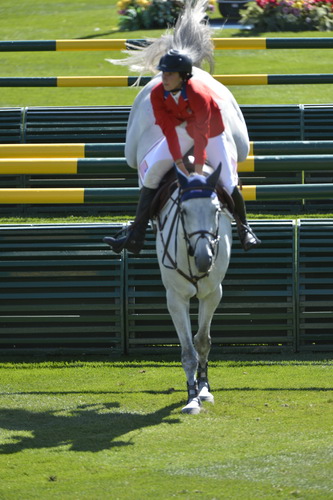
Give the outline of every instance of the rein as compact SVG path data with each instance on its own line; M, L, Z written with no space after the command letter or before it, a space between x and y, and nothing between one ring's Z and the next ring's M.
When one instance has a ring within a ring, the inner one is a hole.
M175 270L198 290L198 282L209 275L211 269L204 273L199 276L193 273L190 258L194 256L196 247L200 238L206 238L209 242L213 257L213 262L211 268L218 254L219 246L219 221L221 210L218 213L216 231L213 233L204 229L198 230L188 234L185 227L184 216L181 207L181 198L186 191L209 190L216 193L216 190L208 186L199 187L190 187L183 189L179 189L177 199L171 196L172 204L162 223L160 216L157 217L159 231L163 248L163 255L161 261L166 268ZM188 247L187 260L188 271L186 272L179 268L177 261L177 237L179 225L181 223L184 234L185 241ZM163 232L165 225L173 210L174 212L167 237L164 237ZM174 259L170 253L171 240L173 233L175 236ZM189 239L198 234L198 237L193 248ZM169 264L165 263L168 258Z

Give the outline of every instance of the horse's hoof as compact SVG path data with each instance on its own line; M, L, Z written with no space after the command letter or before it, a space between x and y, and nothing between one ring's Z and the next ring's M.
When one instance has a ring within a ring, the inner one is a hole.
M185 407L182 408L182 413L189 414L193 415L198 414L201 412L201 404L200 399L196 397L190 400Z
M213 404L214 404L214 397L209 391L207 387L203 387L199 392L199 397L201 402L209 402Z

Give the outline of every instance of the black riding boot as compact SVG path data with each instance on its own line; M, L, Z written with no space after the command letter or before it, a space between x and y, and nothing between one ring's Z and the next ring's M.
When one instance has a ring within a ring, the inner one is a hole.
M118 238L106 237L102 240L109 245L115 253L120 253L124 248L133 253L138 254L141 250L143 246L147 227L149 221L150 207L157 190L144 187L141 188L139 201L137 207L135 219L127 235Z
M246 210L244 200L242 194L236 185L231 195L234 202L235 210L235 220L237 225L238 235L240 239L242 247L246 251L250 250L253 247L259 246L261 244L261 240L256 236L250 227L247 221Z

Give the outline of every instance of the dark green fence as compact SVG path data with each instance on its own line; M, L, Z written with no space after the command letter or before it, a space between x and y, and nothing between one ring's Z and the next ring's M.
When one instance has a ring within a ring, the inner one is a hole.
M212 326L212 340L215 349L220 351L239 350L251 351L259 349L261 351L297 350L296 339L297 324L296 319L296 304L295 225L290 221L282 221L273 223L266 221L258 222L252 221L252 225L256 233L264 242L263 246L254 252L245 253L240 246L235 230L232 257L226 278L223 283L223 298L216 312ZM146 352L159 346L164 349L179 343L166 307L164 289L162 285L154 248L154 240L152 236L145 251L137 257L127 254L125 262L125 272L127 277L126 328L128 350ZM195 332L197 321L197 305L195 300L191 308L192 324Z
M0 231L0 280L0 344L2 353L12 350L24 352L43 349L72 350L114 350L122 353L124 346L123 326L124 318L124 283L123 260L119 257L110 254L101 242L106 230L103 226L75 225L63 226L53 225L51 226L1 226Z
M79 143L124 142L130 106L88 106L84 107L42 107L4 108L0 109L0 143ZM251 141L304 140L333 140L333 104L313 105L245 105L241 106L248 128Z
M2 353L55 352L98 352L109 353L164 352L179 349L176 334L166 307L165 294L158 267L152 230L148 233L146 248L139 256L112 254L102 240L104 235L117 232L121 225L87 224L80 225L0 226L0 276L1 282L0 305L0 347ZM302 221L298 224L285 220L281 221L253 221L252 225L263 242L262 247L255 251L246 253L241 249L234 229L234 242L231 262L224 284L224 296L214 318L212 330L214 352L229 352L233 351L258 352L319 350L333 351L333 316L332 309L333 259L332 255L333 231L333 220ZM197 305L195 300L190 310L194 329L197 321Z
M333 350L333 239L332 222L323 220L302 220L298 232L298 288L299 302L298 313L299 331L298 343L300 350Z

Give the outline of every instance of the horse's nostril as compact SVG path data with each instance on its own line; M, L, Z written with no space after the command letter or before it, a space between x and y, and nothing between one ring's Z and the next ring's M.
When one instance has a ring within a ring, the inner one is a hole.
M205 255L201 255L196 257L195 259L195 263L197 268L199 272L203 273L208 272L211 267L212 263L212 256L207 254Z

